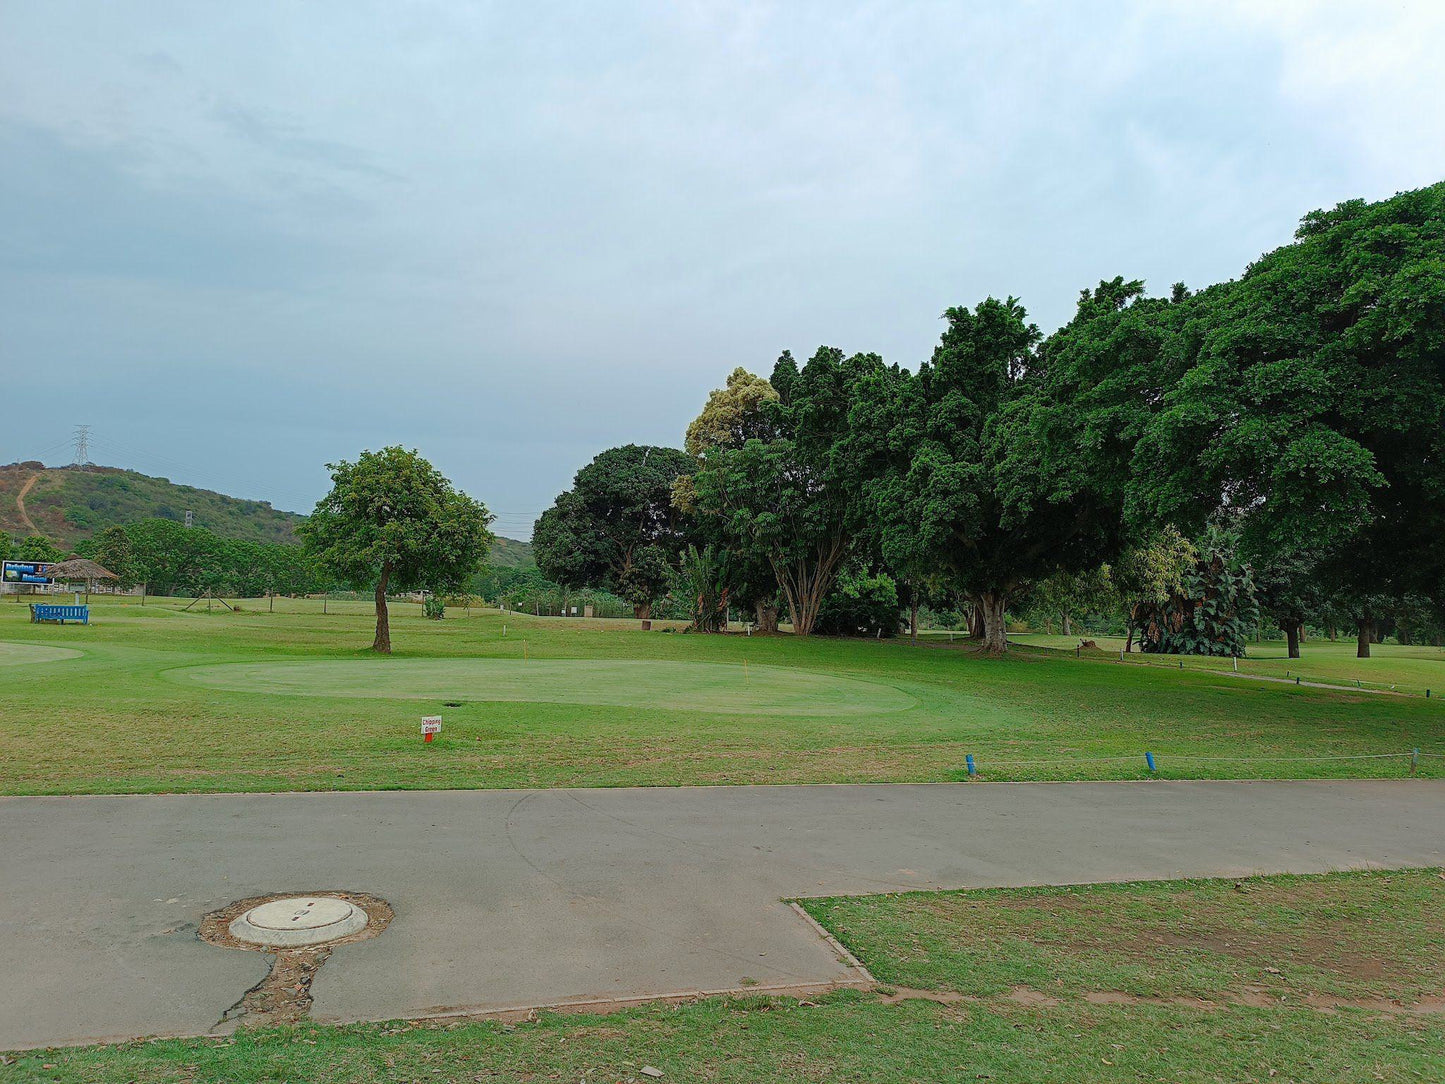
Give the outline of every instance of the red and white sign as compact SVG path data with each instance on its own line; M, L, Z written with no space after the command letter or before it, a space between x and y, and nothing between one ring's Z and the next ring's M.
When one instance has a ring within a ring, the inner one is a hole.
M421 730L425 742L431 742L436 734L440 733L442 729L442 718L439 716L422 717Z

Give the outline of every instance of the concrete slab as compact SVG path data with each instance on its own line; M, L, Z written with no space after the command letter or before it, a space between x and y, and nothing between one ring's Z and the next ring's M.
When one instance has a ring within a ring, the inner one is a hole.
M784 897L942 887L992 886L1445 864L1445 781L1320 781L836 786L0 799L0 1043L5 1048L159 1034L204 1034L266 971L266 956L201 943L195 931L202 915L237 899L271 893L369 892L396 908L392 925L375 939L337 947L312 985L317 1019L340 1021L757 986L784 986L845 980L855 973L822 938L781 901Z

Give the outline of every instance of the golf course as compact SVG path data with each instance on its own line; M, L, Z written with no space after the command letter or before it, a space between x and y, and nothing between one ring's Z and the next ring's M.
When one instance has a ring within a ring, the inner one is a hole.
M1126 655L1110 640L1076 656L1077 639L1020 635L1006 658L985 658L961 635L877 640L688 634L680 624L640 631L637 622L534 617L473 606L428 621L415 604L393 603L394 655L381 658L366 650L372 617L367 603L306 599L250 600L184 610L190 599L93 599L90 625L31 625L25 606L0 604L0 673L14 679L0 705L0 793L51 794L946 781L966 780L969 754L981 780L1200 778L1395 778L1416 775L1445 775L1445 707L1424 689L1445 686L1445 650L1381 644L1371 659L1351 658L1348 645L1311 640L1302 659L1286 660L1280 643L1253 644L1235 673L1230 660ZM419 720L442 715L444 730L432 744L420 741Z

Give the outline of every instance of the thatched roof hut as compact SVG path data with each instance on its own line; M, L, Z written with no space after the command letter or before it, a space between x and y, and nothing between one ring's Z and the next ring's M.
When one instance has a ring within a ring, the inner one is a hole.
M52 580L67 582L92 582L96 580L119 580L119 576L94 561L87 559L74 556L63 561L48 564L43 573Z
M94 561L73 555L64 561L52 563L46 566L44 574L53 581L72 583L84 582L87 602L95 580L107 580L118 581L120 577Z

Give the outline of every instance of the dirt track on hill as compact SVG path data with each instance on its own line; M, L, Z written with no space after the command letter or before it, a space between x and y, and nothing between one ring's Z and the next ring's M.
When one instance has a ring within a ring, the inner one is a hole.
M39 473L34 473L26 481L16 496L16 507L21 523L33 533L40 533L28 516L24 501L25 497L40 477Z

